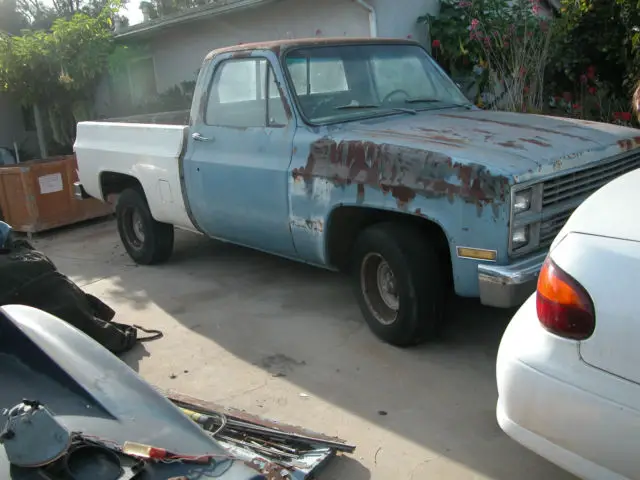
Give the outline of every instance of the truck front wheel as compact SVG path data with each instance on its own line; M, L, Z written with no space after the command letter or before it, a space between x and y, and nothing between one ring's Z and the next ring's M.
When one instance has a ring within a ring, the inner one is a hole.
M363 231L357 239L354 249L352 275L359 304L364 317L374 334L384 341L396 346L405 347L421 343L433 337L442 321L446 299L446 282L436 250L425 235L413 227L400 224L386 223L372 226Z
M152 216L144 194L137 189L130 188L125 190L120 194L116 206L116 214L119 234L122 242L128 254L136 263L146 265L161 263L167 260L172 255L174 239L174 229L172 225L156 221Z

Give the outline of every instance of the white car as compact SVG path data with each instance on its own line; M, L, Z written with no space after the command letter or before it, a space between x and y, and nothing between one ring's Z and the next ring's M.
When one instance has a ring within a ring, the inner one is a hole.
M640 212L640 168L616 179L597 191L578 207L555 239L539 276L537 290L517 312L504 333L497 356L497 385L498 389L497 418L500 427L517 442L577 476L592 480L640 479Z

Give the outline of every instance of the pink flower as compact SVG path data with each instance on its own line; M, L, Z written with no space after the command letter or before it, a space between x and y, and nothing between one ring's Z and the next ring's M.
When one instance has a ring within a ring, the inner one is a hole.
M471 30L476 30L479 24L480 23L478 19L472 19L471 24Z
M461 0L458 2L458 6L461 8L468 8L472 6L472 2L468 1Z
M540 7L539 0L531 0L531 6L533 14L536 15L540 12Z
M434 39L432 42L432 47L435 48L439 48L441 47L441 43L438 39Z
M525 67L521 66L519 72L520 77L524 77L526 75L527 71L527 69Z
M571 102L572 98L572 94L569 92L563 92L562 96L565 101L567 102Z
M587 68L587 74L586 74L588 78L593 80L595 78L596 74L596 70L594 66L592 65Z
M620 112L621 115L620 116L621 120L626 121L631 121L632 117L632 116L630 112Z
M588 90L589 94L594 95L597 93L597 88L593 86L591 87L589 87Z
M588 82L588 79L586 75L584 74L583 73L580 77L580 83L585 84Z

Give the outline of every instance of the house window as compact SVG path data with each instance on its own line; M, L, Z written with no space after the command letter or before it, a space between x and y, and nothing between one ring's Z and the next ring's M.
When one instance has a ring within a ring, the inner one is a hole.
M278 88L273 70L266 59L258 58L225 61L216 69L209 92L207 107L205 115L205 123L209 125L240 127L281 127L286 125L288 121L281 96Z
M134 61L129 64L129 79L132 103L137 104L144 102L146 100L153 98L157 95L157 88L154 62L152 57L146 57Z

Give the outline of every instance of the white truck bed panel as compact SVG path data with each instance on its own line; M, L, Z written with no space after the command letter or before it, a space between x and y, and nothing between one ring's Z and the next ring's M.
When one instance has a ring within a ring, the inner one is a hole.
M196 230L188 216L183 197L180 179L180 162L187 126L105 122L81 122L78 124L75 150L79 167L79 179L88 194L99 199L104 199L100 183L101 175L105 172L119 173L129 175L139 180L147 198L152 215L157 221L169 223L187 229Z

